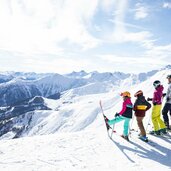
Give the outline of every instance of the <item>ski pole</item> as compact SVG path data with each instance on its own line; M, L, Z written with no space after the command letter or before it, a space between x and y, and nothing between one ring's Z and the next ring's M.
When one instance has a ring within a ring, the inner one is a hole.
M134 120L135 116L133 115L132 121L130 126L129 124L129 135L131 136L132 125L133 125Z
M148 129L148 125L150 124L151 115L149 113L149 117L148 121L145 131L146 133Z
M113 126L111 134L111 138L112 140L113 131L114 133L115 124L113 124Z
M102 106L101 99L99 102L103 116L105 116L104 113Z

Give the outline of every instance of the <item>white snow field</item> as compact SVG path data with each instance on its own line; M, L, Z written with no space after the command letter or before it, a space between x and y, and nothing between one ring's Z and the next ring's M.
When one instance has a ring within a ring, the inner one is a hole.
M14 133L10 132L3 136L0 141L0 171L78 171L82 170L89 171L121 171L125 170L130 171L161 171L171 171L171 134L164 136L156 136L148 135L149 139L148 144L138 139L138 130L135 118L132 119L130 127L136 131L130 131L130 142L126 141L119 136L122 134L122 123L115 124L115 129L118 133L113 133L112 140L108 137L102 114L99 105L99 100L102 100L104 112L109 118L113 118L114 114L120 111L122 102L122 99L119 95L120 92L127 90L131 92L132 96L137 90L142 89L146 97L152 97L153 92L154 90L152 84L156 79L162 81L166 92L167 86L166 74L171 73L170 69L165 69L158 72L147 80L141 83L131 84L130 77L128 80L124 80L119 87L113 87L110 85L103 84L103 86L98 92L99 84L90 84L90 86L85 86L67 91L63 95L60 100L51 100L45 99L47 105L54 109L51 111L35 111L31 122L28 129L24 134L22 138L12 139ZM151 110L148 111L144 120L144 124L148 131L152 129L152 124L148 125L148 121L150 123ZM134 98L131 99L134 103ZM93 88L95 93L93 95Z
M90 131L84 131L73 133L61 133L50 135L20 138L21 139L6 140L2 140L0 144L0 171L11 171L9 170L17 171L64 171L71 170L73 171L78 170L95 171L97 170L102 171L106 170L111 171L120 171L125 169L128 171L138 171L136 170L147 171L155 170L158 171L169 171L171 168L171 139L165 138L155 137L149 136L149 139L154 142L145 143L138 139L135 135L131 135L131 142L127 142L117 135L113 135L113 142L107 136L105 127L101 129Z

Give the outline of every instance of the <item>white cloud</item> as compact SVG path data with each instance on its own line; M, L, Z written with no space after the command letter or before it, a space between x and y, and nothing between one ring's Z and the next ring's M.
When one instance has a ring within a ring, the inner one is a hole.
M163 4L163 8L171 9L171 3L169 2L164 2Z
M86 49L95 47L101 42L88 32L88 26L95 12L98 5L98 0L77 0L75 3L71 0L65 0L67 1L59 0L54 1L48 0L22 0L24 1L17 0L13 1L1 0L0 3L0 19L1 23L0 32L0 48L15 51L20 51L29 53L32 52L45 52L43 53L52 52L57 53L64 50L60 45L61 42L66 41L71 44L75 44L81 48Z
M73 58L60 56L52 55L39 55L41 56L36 55L32 55L32 56L24 54L16 53L10 53L5 51L1 51L0 56L1 66L0 71L17 71L32 72L45 73L49 72L64 73L68 73L74 71L79 71L83 69L87 70L89 69L91 69L91 63L92 65L91 59L88 59L79 57L75 57Z
M123 27L134 28L140 30L144 30L145 28L144 27L133 24L124 22L118 21L111 19L109 19L109 21L115 24L120 23L123 25L125 26Z
M133 42L141 43L145 40L150 38L153 35L148 31L131 32L126 28L128 27L132 27L137 28L137 26L130 24L126 23L125 21L125 17L127 13L128 5L128 1L126 0L121 0L117 3L116 8L116 10L114 15L114 19L112 21L115 25L114 30L112 36L110 35L108 39L114 43L118 43ZM138 27L138 29L144 30L142 28Z
M118 43L130 42L134 42L141 43L145 40L146 40L152 36L150 32L146 31L136 32L127 32L129 31L122 32L116 31L118 32L114 32L112 39L114 41Z
M153 48L154 44L156 40L153 40L147 39L143 41L141 45L143 47L147 49L149 49Z
M135 67L135 65L144 64L144 65L153 63L155 65L161 65L163 64L164 66L165 62L166 61L162 61L162 59L158 58L159 59L155 58L158 59L154 61L154 58L153 57L145 56L142 55L137 57L125 56L120 56L108 54L104 54L106 55L99 55L100 58L105 61L110 63L117 64L117 63L119 64L123 64L123 62L125 62L130 65L132 65L132 67Z
M117 2L117 0L101 0L99 1L103 10L107 12L111 12L113 10L114 6Z
M73 0L52 0L54 1L48 0L22 0L24 1L18 0L13 1L1 0L0 3L0 19L1 23L0 32L0 49L2 49L14 51L18 51L26 53L53 53L58 54L66 51L65 47L65 43L69 46L75 47L80 50L85 50L97 47L106 39L114 43L130 42L140 42L150 37L151 36L150 32L146 31L133 32L129 32L126 27L131 27L143 30L143 28L124 22L128 6L128 0L120 0L119 2L115 0L75 0L73 3ZM107 11L112 13L111 9L115 11L114 19L113 20L114 26L113 33L110 35L108 30L107 33L102 32L105 31L96 25L95 29L101 30L102 34L106 34L106 35L101 38L101 40L93 36L88 30L89 26L91 27L91 22L99 7L100 4L106 13Z
M29 67L25 68L29 71L32 69L37 72L51 72L62 73L62 74L71 72L72 71L79 71L87 68L86 66L90 64L89 61L85 60L86 59L81 59L81 58L76 60L74 59L61 58L57 58L53 60L46 60L40 61L40 59L32 60L34 59L30 60L29 59L26 61L24 62L27 62L27 66ZM39 63L39 65L36 64ZM42 69L43 67L43 71Z
M171 57L170 59L171 53L171 44L160 46L159 46L153 44L150 48L146 50L145 54L148 56L153 57L151 58L156 59L156 57L161 59L162 61L166 61L166 60L170 62L171 62Z
M127 17L130 13L129 6L131 3L127 0L73 0L20 0L0 0L0 21L1 25L0 30L0 50L1 70L16 70L25 71L48 72L56 72L63 73L70 72L73 70L94 70L105 71L124 70L125 65L132 69L136 66L140 66L150 68L151 63L158 66L165 65L167 61L169 61L171 53L170 51L171 45L159 46L155 46L156 40L152 40L153 35L151 31L143 27L130 23L138 23L134 19L139 20L147 17L150 8L139 3L137 3L136 7L133 11L136 15L130 19L131 15ZM120 50L120 54L123 54L121 50L126 49L125 54L129 54L130 56L115 55L93 56L93 54L103 53L107 51L113 51L111 47L116 45ZM135 45L135 49L141 50L141 54L139 57L132 55L138 53L137 51L131 52L132 46ZM1 49L11 51L12 54L5 55L1 54ZM123 48L121 43L125 43L124 47L129 44L130 48ZM166 3L162 8L168 8L169 4ZM50 54L57 55L52 58ZM97 48L92 50L87 51L92 48ZM102 42L104 47L100 46ZM21 54L14 52L22 52ZM127 61L123 65L123 61ZM99 39L95 37L97 35Z
M159 57L155 57L155 59L152 57L142 54L139 55L141 56L136 56L132 55L132 57L129 53L130 56L126 56L109 54L104 54L102 55L98 55L98 56L101 60L101 64L107 64L103 67L99 68L99 71L103 71L101 72L108 71L112 71L110 72L118 71L122 71L126 73L138 73L143 72L150 71L153 69L158 69L169 64L167 60L160 59Z
M148 9L146 7L139 3L137 3L136 6L135 12L135 16L134 16L136 20L143 19L147 17L148 15Z

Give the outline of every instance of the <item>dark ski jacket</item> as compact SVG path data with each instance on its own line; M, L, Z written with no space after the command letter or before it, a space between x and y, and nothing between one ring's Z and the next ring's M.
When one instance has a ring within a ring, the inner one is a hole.
M119 115L121 115L128 118L132 118L132 114L133 106L130 98L126 98L123 103L122 108L122 109L119 113Z
M134 104L133 110L135 111L135 116L140 117L144 117L147 110L149 110L151 108L151 104L148 102L147 101L143 95L139 96L138 96Z

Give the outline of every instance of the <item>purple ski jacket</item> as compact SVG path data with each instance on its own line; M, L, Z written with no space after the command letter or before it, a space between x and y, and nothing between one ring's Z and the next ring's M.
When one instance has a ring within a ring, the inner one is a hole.
M160 86L156 88L153 95L153 99L152 100L153 104L161 105L162 103L162 96L164 87L161 85Z

